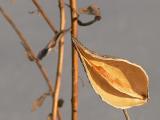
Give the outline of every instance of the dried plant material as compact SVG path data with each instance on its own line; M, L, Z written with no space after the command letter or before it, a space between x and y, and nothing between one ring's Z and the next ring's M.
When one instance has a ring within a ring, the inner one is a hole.
M66 33L71 30L70 29L69 27L68 29L61 31L57 33L56 34L53 38L53 39L49 41L49 42L46 46L45 48L44 48L38 53L37 58L41 60L55 47L57 43L64 35Z
M98 20L94 19L88 22L82 22L82 21L78 19L78 25L83 26L87 26L91 25L97 21Z
M28 46L28 45L23 42L21 42L21 44L25 50L25 53L28 59L28 60L32 61L36 60L36 59L32 53L32 52Z
M27 39L25 38L23 34L19 29L15 23L14 23L12 19L7 13L7 11L6 13L0 5L0 11L3 16L6 20L11 26L17 34L19 37L23 46L24 47L29 58L30 59L32 59L33 57L34 61L39 69L41 73L46 81L49 88L50 94L54 93L53 92L53 88L52 86L51 79L50 81L48 75L46 71L40 62L36 57L32 49L29 44Z
M129 115L127 109L124 109L122 110L124 115L126 119L127 120L131 120Z
M52 113L50 113L47 118L47 120L52 120Z
M79 53L81 60L83 64L88 77L92 86L96 92L102 99L104 101L113 106L117 108L125 109L130 107L142 105L147 102L148 98L148 77L146 73L142 67L136 64L135 64L123 59L113 58L111 58L107 56L101 56L97 55L86 48L75 38L72 39L78 53Z
M58 107L62 107L64 103L64 100L63 99L59 99L58 102Z
M36 59L31 55L33 54L28 53L30 52L25 52L26 55L29 61L34 61Z
M100 8L95 4L91 4L90 6L82 8L81 7L78 11L79 14L84 14L93 15L94 17L94 19L88 22L82 22L79 18L78 20L78 24L81 26L87 26L92 24L100 20L101 20L101 15Z
M45 100L50 94L51 93L45 93L42 95L32 103L32 112L36 111L36 110L42 106Z
M97 16L101 16L101 12L99 7L95 4L92 4L86 7L79 8L78 11L74 9L71 11L75 12L78 16L81 14L85 14ZM66 3L65 3L66 6L70 8L72 7L68 4Z
M92 4L89 6L78 9L79 10L72 9L69 4L65 3L66 6L71 8L72 10L72 11L76 13L78 17L77 17L72 20L77 20L78 24L78 25L83 26L87 26L91 25L96 22L100 20L101 20L101 14L100 9L96 4ZM79 19L80 14L82 14L93 15L94 17L94 19L87 22L84 22Z
M78 12L78 13L82 14L86 14L90 15L99 16L101 19L101 15L100 8L95 4L91 4L90 6L84 7L79 9Z
M48 17L47 15L43 9L44 8L40 5L39 0L32 0L32 1L37 8L38 11L42 16L49 26L54 33L57 33L58 32L51 21Z
M9 15L0 7L0 11L9 24L10 24L17 34L21 40L21 43L25 50L27 56L30 61L32 61L36 60L36 58L33 52L32 51L31 46L30 48L29 44L26 39L22 33L18 28L15 23L14 23Z

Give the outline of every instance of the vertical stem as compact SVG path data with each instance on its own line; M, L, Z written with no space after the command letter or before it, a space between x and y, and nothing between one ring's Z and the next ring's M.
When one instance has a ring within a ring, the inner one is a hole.
M59 42L59 51L57 71L56 80L54 93L53 98L52 116L53 114L52 119L52 120L56 120L57 118L58 102L60 90L61 79L62 75L63 62L64 52L64 35ZM64 30L65 28L65 19L66 21L65 17L64 2L64 0L59 0L60 17L60 30Z
M78 55L74 47L73 46L73 42L72 45L72 120L78 120ZM74 18L78 17L76 16L78 15L74 12L73 11L73 10L77 10L77 0L70 0L71 12L72 27L72 31L71 32L72 36L73 36L77 38L78 32L78 25L76 19L74 22Z
M126 120L131 120L127 111L127 109L123 109L124 117L125 115Z

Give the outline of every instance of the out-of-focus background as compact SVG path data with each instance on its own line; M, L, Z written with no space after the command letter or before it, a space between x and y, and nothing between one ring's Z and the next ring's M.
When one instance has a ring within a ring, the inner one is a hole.
M142 106L129 109L129 112L132 120L158 120L160 115L160 93L159 95L160 87L160 57L159 53L160 49L159 44L160 46L160 1L158 0L82 0L78 0L78 6L83 7L95 3L101 8L102 14L102 20L88 27L79 27L79 38L82 43L91 50L103 55L103 54L107 54L124 58L141 65L144 67L148 74L150 79L150 88L149 86L150 98L149 103ZM0 120L46 120L47 116L51 109L51 99L47 98L42 108L33 113L31 111L31 105L33 101L43 93L47 91L47 86L35 64L28 61L25 55L22 47L16 34L10 26L0 14ZM52 38L53 34L48 26L41 16L36 13L32 15L27 13L36 10L35 6L32 4L31 0L16 0L16 4L12 4L9 0L0 0L0 4L12 17L19 27L23 32L36 53L45 46L48 41ZM125 120L121 110L116 109L105 103L103 103L93 90L80 63L79 79L79 120ZM61 109L63 120L71 120L71 46L70 35L67 33L65 41L65 53L63 75L60 98L61 96L65 101L63 108ZM53 20L57 28L59 27L59 11L56 0L40 0L47 13L51 20ZM47 69L50 77L55 81L57 58L57 46L53 52L43 59L43 64ZM69 8L66 7L67 16L67 20L70 21ZM80 19L88 20L91 17L84 16ZM70 22L67 22L67 26L70 27Z

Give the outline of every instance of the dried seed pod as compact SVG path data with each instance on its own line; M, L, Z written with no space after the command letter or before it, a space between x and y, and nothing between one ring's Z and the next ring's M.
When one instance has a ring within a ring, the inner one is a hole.
M32 112L36 111L36 110L42 106L45 100L50 94L51 93L44 93L32 103Z
M78 53L81 59L81 60L91 84L96 93L102 98L102 100L111 105L117 108L125 109L130 107L142 105L147 102L148 98L148 76L142 67L134 63L132 63L124 59L115 58L111 58L107 56L100 56L92 52L86 48L75 38L72 39L72 40Z

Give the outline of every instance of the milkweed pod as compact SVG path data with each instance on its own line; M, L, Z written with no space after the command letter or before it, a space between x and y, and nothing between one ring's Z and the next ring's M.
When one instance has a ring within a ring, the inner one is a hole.
M111 105L117 108L125 109L130 107L142 105L147 102L148 98L148 77L146 73L142 67L136 64L130 62L126 60L117 58L112 58L108 56L100 56L92 52L83 46L76 38L72 38L72 40L77 51L78 52L86 72L89 80L92 86L95 91L102 99L102 100Z

